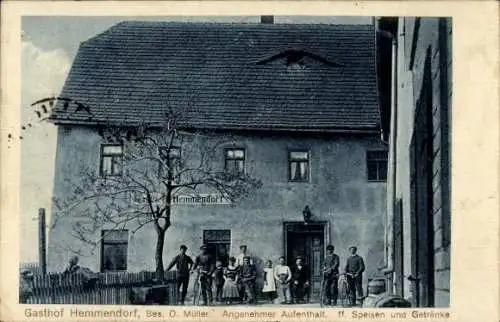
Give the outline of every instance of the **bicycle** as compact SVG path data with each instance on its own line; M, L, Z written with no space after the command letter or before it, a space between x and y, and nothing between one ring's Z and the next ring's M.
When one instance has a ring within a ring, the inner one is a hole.
M354 277L354 275L350 273L344 273L339 276L339 297L340 303L342 307L350 307L350 299L352 295L352 293L356 290L352 290L348 282L348 277L346 276Z

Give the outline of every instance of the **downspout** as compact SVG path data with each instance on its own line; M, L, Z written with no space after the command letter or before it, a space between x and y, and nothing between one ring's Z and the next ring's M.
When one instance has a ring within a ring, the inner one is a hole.
M398 59L397 55L398 49L398 45L397 38L394 36L392 45L393 47L393 87L392 104L394 120L393 145L393 157L392 161L393 171L392 179L393 189L393 201L392 199L393 207L393 236L392 253L390 259L390 265L392 270L394 271L395 253L395 220L400 220L395 215L399 216L399 213L395 214L396 209L397 195L397 156L398 158L397 149L398 117L398 73ZM393 272L393 283L396 276L397 272Z
M386 239L388 243L387 254L387 261L386 266L382 271L386 277L387 281L387 291L394 294L394 282L395 276L394 271L395 251L395 225L396 185L397 147L397 92L398 88L397 77L397 39L391 34L392 41L391 62L391 127L389 145L391 148L391 180L390 184L392 188L391 193L388 199L392 206L389 208L393 210L388 212L387 224L391 223L390 229L387 230L387 235Z

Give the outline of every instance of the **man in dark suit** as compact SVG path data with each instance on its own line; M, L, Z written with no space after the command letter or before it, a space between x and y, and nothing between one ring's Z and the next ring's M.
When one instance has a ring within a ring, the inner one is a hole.
M327 253L325 257L323 268L324 280L323 288L324 287L323 291L326 296L324 305L337 305L338 293L338 284L339 262L339 257L334 252L334 245L328 245L326 249Z
M181 299L180 304L184 305L188 287L190 275L189 273L194 263L190 256L186 255L187 247L184 245L180 245L180 253L174 257L170 264L168 265L167 270L168 272L176 264L177 278L177 289L181 289L180 293L181 295Z
M303 264L303 260L300 256L296 260L296 265L293 267L292 276L293 283L292 286L294 302L297 304L304 303L304 297L307 293L309 286L309 272L307 267Z
M356 292L358 297L359 298L363 298L362 280L363 278L362 274L365 269L365 265L362 257L356 254L357 250L357 246L352 246L349 248L351 255L347 260L346 265L344 271L346 274L349 287L351 291L350 303L353 307L356 303Z

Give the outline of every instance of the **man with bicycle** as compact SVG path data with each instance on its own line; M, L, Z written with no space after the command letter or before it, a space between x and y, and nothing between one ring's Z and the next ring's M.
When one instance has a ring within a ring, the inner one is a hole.
M198 278L201 288L201 292L204 306L211 305L213 300L212 291L212 275L214 271L215 266L214 265L212 256L207 252L208 246L204 245L200 247L201 251L201 254L197 256L193 267L192 271L198 270L199 277Z
M339 257L334 252L334 246L329 244L326 248L327 252L324 262L323 269L323 291L326 296L326 300L324 302L325 305L337 305L338 293L338 285L339 263Z
M344 270L350 290L350 305L353 306L356 304L356 294L360 300L363 298L362 279L363 279L362 274L365 269L365 265L362 257L356 254L357 250L356 246L349 247L351 254L347 260L346 265Z

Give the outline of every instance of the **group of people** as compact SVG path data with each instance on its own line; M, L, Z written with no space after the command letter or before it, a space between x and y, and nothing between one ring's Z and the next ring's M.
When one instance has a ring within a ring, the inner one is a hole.
M295 264L291 269L285 263L285 257L280 257L278 265L273 269L271 260L269 261L265 270L265 284L262 292L269 291L267 285L275 285L278 295L281 300L281 304L302 303L307 299L310 293L310 284L309 280L310 274L301 257L297 258ZM338 293L339 268L340 264L339 256L335 254L333 245L326 246L327 251L323 263L323 291L325 295L324 300L324 305L337 305ZM351 253L346 262L343 273L346 277L351 290L349 299L352 306L356 305L356 299L363 297L362 283L365 266L363 258L357 254L357 247L353 246L349 248Z
M184 304L188 288L190 273L198 271L198 280L204 305L210 305L213 301L213 296L212 287L215 286L216 294L215 298L217 302L226 302L226 304L230 304L234 302L244 302L250 304L255 303L256 298L255 294L256 289L255 284L257 273L256 269L250 256L246 254L247 250L246 244L240 247L242 253L235 257L229 257L227 261L219 259L214 264L214 260L208 252L208 248L205 244L200 247L201 253L196 258L194 262L186 253L187 247L181 244L179 254L175 256L167 268L169 271L175 264L178 278L177 285L180 290L180 304Z
M323 284L325 296L325 305L337 305L338 295L339 266L340 265L339 256L334 252L335 248L331 245L328 245L326 249L327 251L323 265L323 276L324 284ZM349 300L351 306L355 306L357 298L363 298L363 292L362 283L365 266L363 258L357 254L357 247L352 245L349 249L351 254L348 258L344 267L343 273L347 279L350 290L351 290Z
M209 253L206 244L200 247L201 252L194 261L186 254L187 249L186 245L180 245L180 254L176 255L166 269L169 270L176 266L178 279L176 284L180 290L180 302L183 306L185 301L191 272L198 271L198 281L200 285L203 305L211 305L213 301L212 287L215 287L215 301L228 304L241 303L252 304L256 303L256 296L257 290L256 286L257 270L251 257L247 253L247 245L240 245L241 253L236 257L230 257L226 260L220 256L216 262ZM297 257L295 263L291 268L286 265L285 257L281 256L277 265L273 267L273 262L268 260L263 271L263 277L264 283L261 291L269 302L274 302L277 294L281 304L303 303L309 301L310 287L310 273L302 257ZM334 246L328 244L326 254L323 263L323 291L325 295L325 305L336 305L338 296L339 264L340 266L339 256L334 253ZM362 282L362 275L365 269L364 261L357 253L357 248L353 245L350 249L351 254L347 260L343 273L346 277L350 288L350 305L355 305L357 297L363 297Z

